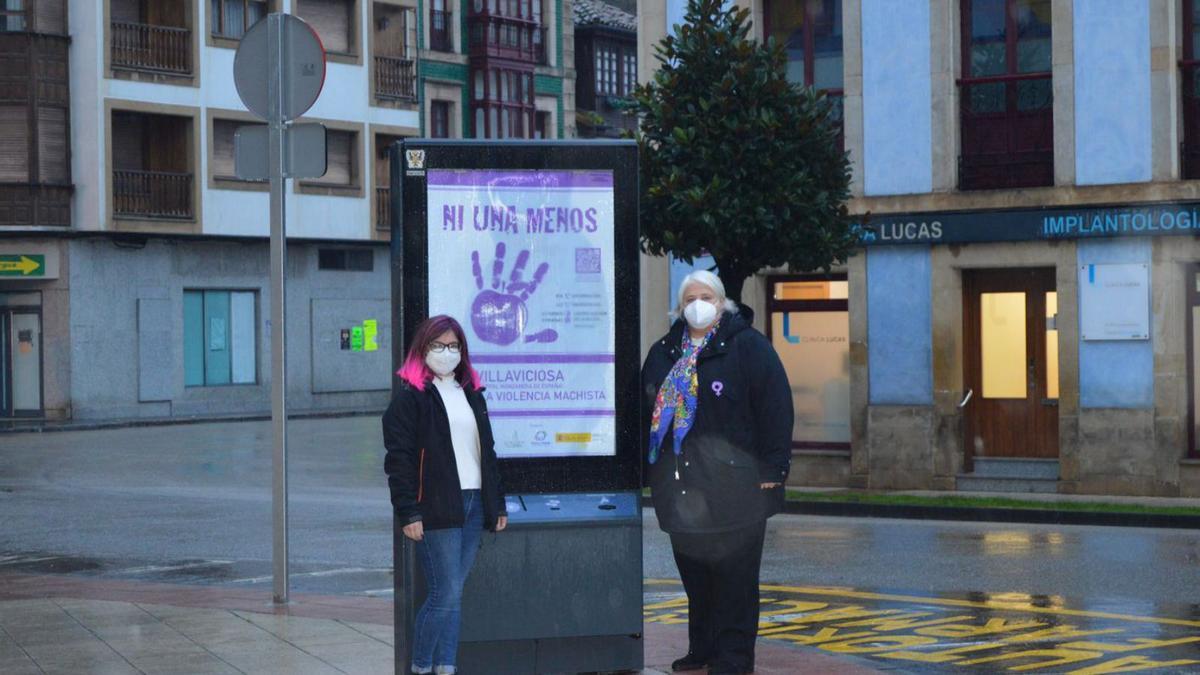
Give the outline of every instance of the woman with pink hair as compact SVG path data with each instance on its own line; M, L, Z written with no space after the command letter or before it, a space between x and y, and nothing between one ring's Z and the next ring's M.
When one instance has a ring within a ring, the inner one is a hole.
M503 531L508 521L490 424L479 376L471 366L465 335L458 321L444 314L426 319L417 329L399 375L403 382L382 419L386 456L384 464L396 517L403 525L404 535L416 542L416 554L427 580L428 596L415 618L412 640L412 673L455 674L461 615L462 590L479 547L482 530Z

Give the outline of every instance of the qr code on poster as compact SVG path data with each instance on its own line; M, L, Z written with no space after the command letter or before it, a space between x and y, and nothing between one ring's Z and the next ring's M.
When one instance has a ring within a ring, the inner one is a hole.
M598 248L577 248L575 252L575 265L577 274L597 274L601 272L601 250Z

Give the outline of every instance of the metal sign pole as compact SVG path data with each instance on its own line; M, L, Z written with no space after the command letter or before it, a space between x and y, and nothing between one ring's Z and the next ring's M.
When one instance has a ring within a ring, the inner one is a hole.
M271 296L271 361L272 383L273 474L273 596L276 604L287 604L289 593L288 546L286 360L285 339L286 328L285 293L286 255L283 150L284 119L281 113L283 92L282 66L285 62L282 34L283 14L270 14L268 18L268 69L270 222Z

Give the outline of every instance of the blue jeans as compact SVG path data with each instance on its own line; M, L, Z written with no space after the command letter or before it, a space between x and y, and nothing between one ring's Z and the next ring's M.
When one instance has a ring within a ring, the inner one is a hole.
M416 544L416 555L425 574L428 596L415 617L412 655L414 668L423 670L436 666L455 666L460 632L462 591L480 545L483 522L480 490L462 490L464 525L460 528L430 530L424 531L424 540Z

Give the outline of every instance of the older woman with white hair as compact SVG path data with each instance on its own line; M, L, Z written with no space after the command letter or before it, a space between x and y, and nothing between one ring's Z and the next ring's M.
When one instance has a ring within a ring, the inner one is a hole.
M710 271L695 271L683 280L674 314L678 317L668 334L651 347L642 372L646 427L647 475L660 528L670 534L673 551L688 600L689 652L671 665L675 671L710 668L709 673L752 673L759 615L758 586L766 519L781 510L790 462L794 412L786 372L771 343L739 314L737 304L726 298L723 282Z

